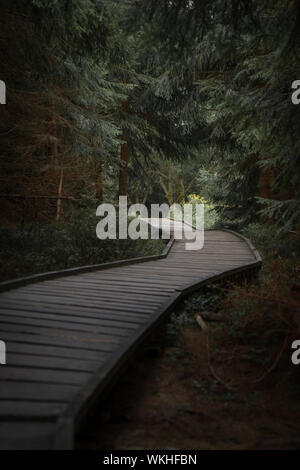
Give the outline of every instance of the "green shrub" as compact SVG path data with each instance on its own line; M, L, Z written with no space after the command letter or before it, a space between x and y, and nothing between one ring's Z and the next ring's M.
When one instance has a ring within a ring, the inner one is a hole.
M63 224L52 223L42 224L33 223L20 226L3 225L0 229L0 257L1 261L0 280L4 280L44 272L85 265L96 264L123 259L159 254L165 246L163 240L99 240L96 236L96 225L98 221L93 210L84 207L71 213Z

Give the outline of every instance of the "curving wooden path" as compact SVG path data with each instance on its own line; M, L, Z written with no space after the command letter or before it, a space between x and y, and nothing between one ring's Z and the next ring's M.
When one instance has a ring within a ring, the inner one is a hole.
M203 249L196 251L185 251L185 240L170 240L162 255L44 274L2 284L0 298L0 340L6 341L7 353L7 365L0 365L0 449L69 449L73 447L75 432L87 411L132 355L138 345L163 321L183 295L199 288L204 283L224 277L250 273L260 268L261 260L257 252L248 240L231 231L206 231Z

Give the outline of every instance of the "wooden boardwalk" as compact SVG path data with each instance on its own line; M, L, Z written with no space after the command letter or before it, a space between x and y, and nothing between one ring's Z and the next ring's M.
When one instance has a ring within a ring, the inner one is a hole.
M7 365L0 365L0 449L69 449L73 447L75 429L79 426L87 411L132 355L137 347L168 315L182 296L211 280L256 271L261 265L259 254L245 238L228 231L206 231L203 249L196 251L186 251L185 240L171 240L162 255L140 259L35 276L18 281L3 283L0 298L0 340L6 341L7 353Z

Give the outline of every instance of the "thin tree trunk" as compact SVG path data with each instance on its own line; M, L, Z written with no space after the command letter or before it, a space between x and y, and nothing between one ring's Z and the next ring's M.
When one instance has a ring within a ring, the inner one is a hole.
M259 179L259 196L263 198L270 199L275 196L272 192L272 186L274 179L274 173L273 169L265 169L261 168L260 170Z
M168 188L162 178L161 176L159 180L160 182L160 184L164 192L170 206L173 204L172 193L170 190L170 188Z
M169 203L170 206L173 205L174 201L173 193L174 189L174 185L173 170L171 164L168 164L168 194L167 196Z
M121 146L121 151L120 155L121 165L119 176L119 185L118 196L126 196L127 194L127 170L129 158L128 145L125 132L123 132L122 139L123 142ZM129 109L129 102L128 100L122 104L122 111L126 113L128 113Z
M55 103L54 99L52 99L53 121L53 134L52 157L52 162L55 167L59 164L58 160L59 156L58 139L57 135L56 114ZM62 199L61 201L63 186L63 179L64 175L63 166L61 165L60 169L58 189L57 193L56 214L56 221L59 222L61 216L62 208Z
M177 201L176 202L183 205L185 202L185 193L184 180L182 175L181 174L178 178L177 183L177 199L176 197Z
M56 216L56 220L59 221L61 216L62 210L62 201L61 196L62 198L63 182L63 178L64 174L63 167L61 167L60 174L59 184L58 189L57 208Z
M259 197L266 199L270 199L274 198L274 195L272 191L272 186L274 179L274 173L273 169L267 169L261 168L259 174ZM261 222L266 222L271 221L273 220L265 216L261 215L260 218ZM262 210L263 209L265 208L265 204L261 204L260 206Z
M57 165L58 159L58 145L57 130L56 119L56 115L55 102L53 97L52 99L52 108L53 116L52 114L53 125L52 129L53 135L52 154L52 163L54 166Z
M101 162L97 162L95 166L96 166L96 182L95 186L96 192L96 197L97 201L101 204L103 201L103 192L104 188L103 185L102 170L102 166Z

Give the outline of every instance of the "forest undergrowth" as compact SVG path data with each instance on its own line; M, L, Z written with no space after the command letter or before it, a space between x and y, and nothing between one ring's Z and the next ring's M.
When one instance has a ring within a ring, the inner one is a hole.
M300 316L299 239L296 233L285 239L287 253L293 253L293 257L287 257L282 250L277 249L273 226L263 232L252 225L245 233L259 248L263 258L263 267L257 278L236 283L211 284L186 299L173 313L168 324L163 343L159 337L139 355L132 366L132 370L122 378L101 410L90 420L89 425L78 437L77 444L78 448L130 449L300 449L300 443L297 424L300 418L299 395L299 369L291 362L291 342L300 337ZM195 318L198 314L204 318L205 329L201 328ZM209 316L214 317L213 321L208 321Z
M29 222L22 224L14 225L10 223L2 224L0 228L0 258L1 262L0 275L0 281L49 271L102 263L144 256L157 255L163 251L165 244L162 239L133 240L129 239L125 240L114 239L99 240L96 235L96 227L99 220L95 215L95 211L88 206L67 214L63 224L54 221L47 223Z

